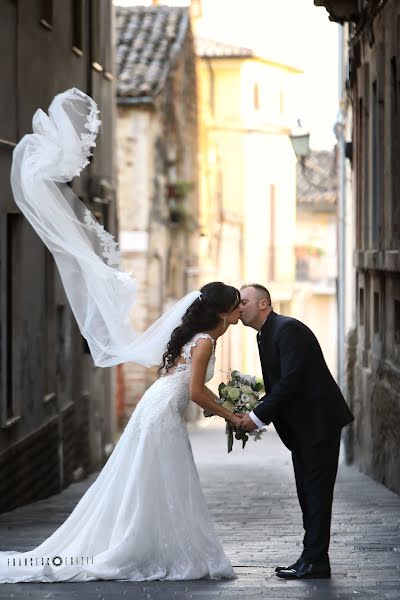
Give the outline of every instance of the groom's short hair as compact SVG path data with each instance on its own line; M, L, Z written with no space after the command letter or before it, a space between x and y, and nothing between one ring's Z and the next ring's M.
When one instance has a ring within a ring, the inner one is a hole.
M260 284L256 283L248 283L250 284L245 284L241 286L240 290L251 287L255 288L259 293L260 299L267 299L269 305L271 305L271 296L269 292L266 287Z

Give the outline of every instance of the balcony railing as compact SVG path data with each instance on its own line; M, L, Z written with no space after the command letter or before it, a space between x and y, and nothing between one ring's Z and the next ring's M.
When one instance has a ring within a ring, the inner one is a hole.
M335 255L314 255L302 256L296 255L296 281L327 283L333 283L337 276L337 259Z

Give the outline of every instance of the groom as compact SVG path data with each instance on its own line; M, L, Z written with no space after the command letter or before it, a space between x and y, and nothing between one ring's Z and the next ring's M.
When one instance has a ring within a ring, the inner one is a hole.
M306 325L296 319L275 313L272 307L270 294L266 288L258 283L241 287L241 319L244 325L256 329L265 390L265 395L258 406L250 413L241 416L241 429L248 431L273 423L284 444L291 450L298 497L303 516L304 538L302 556L290 566L276 568L276 576L287 579L329 578L331 573L328 553L333 495L338 463L341 429L354 418L328 368L316 337Z

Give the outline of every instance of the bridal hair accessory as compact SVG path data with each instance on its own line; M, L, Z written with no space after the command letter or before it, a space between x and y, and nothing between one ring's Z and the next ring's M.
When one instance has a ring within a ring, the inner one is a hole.
M136 280L119 268L120 256L117 242L94 217L90 211L67 184L84 169L89 162L101 122L98 118L99 111L93 99L78 89L73 88L55 96L48 109L48 115L39 108L33 116L33 133L25 135L14 149L11 173L11 183L16 204L53 255L67 296L81 333L86 339L95 364L106 368L129 360L148 367L160 365L172 332L182 321L183 316L192 302L202 294L198 291L190 292L174 305L142 334L136 333L131 323L130 312L137 298Z

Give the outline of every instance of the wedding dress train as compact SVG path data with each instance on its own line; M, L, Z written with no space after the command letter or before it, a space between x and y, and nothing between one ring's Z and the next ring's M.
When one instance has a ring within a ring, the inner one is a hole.
M202 333L197 335L182 348L183 363L178 365L173 373L161 376L145 393L124 430L107 463L65 522L47 539L33 550L21 553L14 551L0 552L0 583L25 582L89 581L99 579L117 579L133 581L156 580L184 580L204 578L235 578L235 573L218 540L202 491L182 413L189 402L189 383L191 364L191 351L198 339L211 336ZM210 380L214 370L215 356L213 351L208 367L206 381Z

